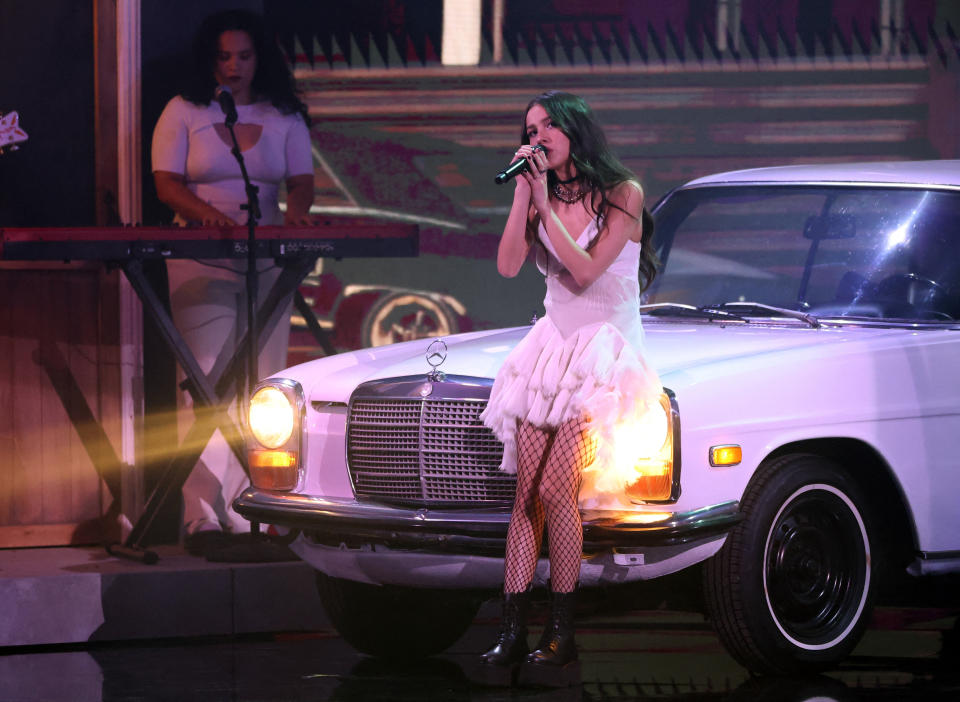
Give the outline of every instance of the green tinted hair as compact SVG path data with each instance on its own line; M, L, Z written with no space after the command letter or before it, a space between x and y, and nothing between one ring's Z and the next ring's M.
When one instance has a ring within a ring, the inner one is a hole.
M637 181L636 176L610 150L606 137L591 107L580 97L567 92L551 90L538 95L529 102L523 116L521 128L521 143L528 144L527 127L527 114L534 105L540 105L546 112L554 126L560 129L570 142L570 155L584 186L591 191L590 206L596 216L603 217L611 206L623 209L609 201L608 194L614 187L629 181ZM641 216L642 235L641 242L640 272L644 289L649 286L655 276L659 262L652 248L653 220L644 207ZM556 185L557 177L552 170L547 173L549 189Z

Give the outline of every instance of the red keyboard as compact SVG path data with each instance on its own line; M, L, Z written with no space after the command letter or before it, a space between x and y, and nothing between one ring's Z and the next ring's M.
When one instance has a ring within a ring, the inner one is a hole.
M5 228L0 228L0 260L19 261L91 260L112 261L165 258L194 259L247 258L248 233L245 226L227 227L144 227L119 227ZM292 258L306 256L333 258L417 256L420 230L417 225L358 217L326 217L309 226L265 226L257 228L255 252L258 258Z

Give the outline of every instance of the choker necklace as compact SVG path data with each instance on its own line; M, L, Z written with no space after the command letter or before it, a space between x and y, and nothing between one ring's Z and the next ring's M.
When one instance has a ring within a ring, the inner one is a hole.
M574 204L582 200L586 195L588 191L586 188L579 188L575 190L564 186L560 180L554 186L552 190L554 196L559 200L567 204Z
M575 175L570 178L565 180L562 180L558 178L557 181L561 184L566 185L575 181L579 178L579 175Z

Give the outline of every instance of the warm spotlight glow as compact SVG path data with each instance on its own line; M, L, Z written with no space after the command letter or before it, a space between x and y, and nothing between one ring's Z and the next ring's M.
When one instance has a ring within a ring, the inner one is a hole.
M295 423L295 409L288 398L280 389L270 386L266 386L257 391L253 396L250 403L249 420L250 429L257 441L267 448L275 449L284 445L291 437Z
M667 395L662 394L659 403L651 407L640 407L633 416L628 417L614 430L613 437L614 472L622 485L626 486L625 491L627 498L633 501L665 501L671 499L673 488L674 455L673 436L673 423L671 403Z
M632 417L618 426L614 432L615 448L615 461L618 466L626 465L634 468L639 458L651 458L658 455L667 437L668 420L664 407L658 406L636 416Z

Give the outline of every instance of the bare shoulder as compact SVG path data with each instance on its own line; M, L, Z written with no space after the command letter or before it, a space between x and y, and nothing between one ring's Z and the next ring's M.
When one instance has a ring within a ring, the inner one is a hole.
M634 180L628 180L614 186L609 192L608 197L612 202L629 213L635 215L639 213L643 206L644 200L644 193L641 184Z
M644 203L644 194L641 186L636 180L628 180L616 185L608 191L608 199L611 207L608 211L621 223L617 226L625 227L625 236L632 241L639 242L642 236L640 225Z
M644 194L642 188L636 180L628 180L617 184L607 191L607 199L613 209L609 212L618 211L636 220L640 219L644 204Z

